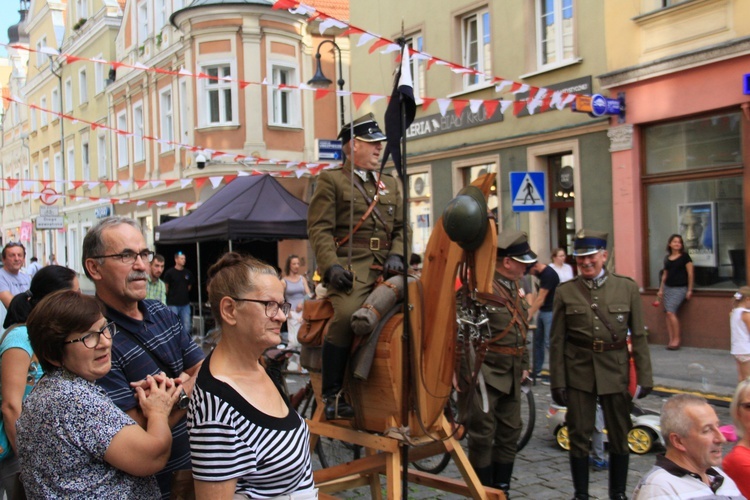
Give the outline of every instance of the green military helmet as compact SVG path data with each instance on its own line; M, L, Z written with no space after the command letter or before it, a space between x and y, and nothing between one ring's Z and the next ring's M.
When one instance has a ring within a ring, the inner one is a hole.
M473 251L480 247L485 238L488 225L488 217L486 200L481 190L474 186L467 186L461 190L455 198L449 202L443 213L443 226L449 238L467 251Z

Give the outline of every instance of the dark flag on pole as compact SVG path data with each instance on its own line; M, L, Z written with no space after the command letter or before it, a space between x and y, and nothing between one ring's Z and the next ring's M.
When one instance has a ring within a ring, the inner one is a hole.
M397 171L402 180L404 176L401 153L401 142L405 137L405 132L414 120L416 112L416 106L414 95L408 46L402 46L401 63L395 78L394 87L385 115L385 123L387 140L381 166L385 165L389 158L392 157Z

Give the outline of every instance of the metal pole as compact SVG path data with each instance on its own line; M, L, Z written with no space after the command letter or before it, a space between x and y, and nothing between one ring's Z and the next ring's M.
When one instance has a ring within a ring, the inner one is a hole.
M198 277L197 281L198 285L198 311L200 320L199 333L202 341L205 336L205 328L202 311L202 293L201 266L200 247L200 243L196 242L197 254L197 269Z

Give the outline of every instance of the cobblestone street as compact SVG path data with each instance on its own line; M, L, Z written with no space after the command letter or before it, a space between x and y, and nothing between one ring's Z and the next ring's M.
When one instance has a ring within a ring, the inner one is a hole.
M551 430L548 429L546 413L550 402L549 386L538 385L533 388L536 405L536 423L531 440L516 458L511 493L512 499L560 499L571 498L573 493L567 454L557 446ZM641 476L653 466L657 454L664 451L658 444L654 450L645 455L630 454L630 469L627 493L629 497ZM608 499L608 472L590 470L590 492L592 499ZM417 485L409 484L409 499L458 499L464 497ZM650 394L638 403L643 409L659 411L668 394ZM370 498L370 492L366 487L335 494L340 498ZM713 405L722 423L730 423L727 404ZM451 462L441 474L451 478L460 478L460 474L456 466ZM294 391L300 379L296 377L290 381L290 390ZM320 467L317 456L313 455L314 467ZM725 444L725 453L729 451L731 444ZM466 450L466 439L461 443Z

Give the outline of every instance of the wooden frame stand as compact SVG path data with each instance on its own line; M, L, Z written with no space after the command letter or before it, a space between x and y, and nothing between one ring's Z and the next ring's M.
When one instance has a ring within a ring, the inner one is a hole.
M372 499L382 500L380 475L385 474L387 496L388 500L400 499L402 461L399 447L404 443L404 438L399 436L389 437L360 431L323 421L323 406L319 405L312 419L307 421L311 432L311 450L315 445L319 436L326 437L360 445L365 449L365 457L346 463L315 471L314 478L321 499L336 499L330 494L358 487L369 486ZM410 443L409 460L417 460L444 453L449 451L462 476L464 481L457 480L419 471L415 469L408 469L408 477L410 482L461 495L476 499L505 500L505 494L500 490L483 486L477 476L458 440L453 436L451 426L445 417L441 415L438 425L438 441L423 436L418 443Z

